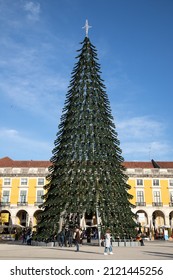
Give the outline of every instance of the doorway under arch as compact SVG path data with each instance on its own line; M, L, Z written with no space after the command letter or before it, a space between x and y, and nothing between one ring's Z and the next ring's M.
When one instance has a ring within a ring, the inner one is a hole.
M165 224L165 217L164 213L160 210L157 210L153 212L152 217L154 229L157 229L164 226Z
M21 225L21 226L28 227L29 225L29 215L27 211L23 210L19 210L16 215L17 220L18 219L17 223Z

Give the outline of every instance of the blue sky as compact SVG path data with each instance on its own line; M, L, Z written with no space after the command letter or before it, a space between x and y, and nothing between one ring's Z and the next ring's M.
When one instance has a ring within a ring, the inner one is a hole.
M89 38L96 47L103 78L109 98L123 157L127 161L147 161L152 159L163 161L173 161L173 115L172 111L173 97L173 0L36 0L0 0L0 109L0 158L8 156L15 160L50 160L66 95L71 77L71 73L76 62L77 51L80 47L85 35L83 27L87 18L92 27L89 31Z

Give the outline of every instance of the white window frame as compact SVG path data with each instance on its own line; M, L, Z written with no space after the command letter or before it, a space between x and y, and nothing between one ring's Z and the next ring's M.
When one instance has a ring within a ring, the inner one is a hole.
M169 179L169 187L173 187L173 179Z
M144 203L145 201L144 195L144 191L142 190L137 190L136 193L136 202L139 203ZM142 195L142 196L138 194L141 193ZM141 199L142 197L142 201ZM139 200L139 198L140 198L140 199Z
M27 203L28 202L27 195L28 197L28 193L26 189L21 189L19 193L19 203ZM21 196L22 198L21 193L21 192L25 192L26 194L26 196L23 196L26 198L25 201L22 201Z
M4 191L3 189L2 196L2 202L5 203L10 203L10 191L9 189L5 189ZM8 192L9 194L9 196L5 196L8 197L8 201L4 201L4 192Z
M169 195L170 193L170 202L173 203L173 191L170 191Z
M44 186L45 184L45 178L44 177L40 177L38 178L37 179L37 186ZM43 183L38 182L40 181L43 180Z
M153 187L160 187L160 180L158 179L153 179L152 182L153 183ZM158 184L155 183L158 182Z
M3 179L3 186L7 187L11 186L11 178L9 177L7 177Z
M161 194L162 193L158 190L154 190L153 193L153 202L156 203L162 203ZM156 193L160 195L155 195ZM159 197L159 202L158 200Z
M26 186L27 188L28 184L28 178L26 177L22 177L20 180L20 184L22 187Z
M41 191L43 196L44 194L44 190L42 189L37 189L36 194L36 202L39 203L43 203L44 201L44 200L40 198L42 197L37 195L39 194L37 193ZM40 202L38 199L39 196L40 199Z
M143 179L139 178L137 180L136 178L136 183L137 187L143 186L144 184L144 183Z

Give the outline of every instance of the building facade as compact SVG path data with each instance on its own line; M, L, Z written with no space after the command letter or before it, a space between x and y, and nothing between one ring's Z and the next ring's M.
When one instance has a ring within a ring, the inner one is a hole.
M48 173L48 167L51 163L48 161L14 161L7 157L0 159L0 224L8 225L10 223L20 225L24 227L33 226L37 224L38 215L41 211L38 206L42 203L42 196L44 193L43 187L46 183L46 176Z
M173 228L173 162L156 162L153 160L150 162L125 162L126 172L128 178L128 183L131 187L130 193L133 195L132 203L136 206L133 210L138 216L137 220L141 225L143 229L147 232L148 228L158 232L162 232L166 228Z
M36 225L38 221L38 215L42 210L38 207L42 202L42 196L45 192L43 187L46 183L46 177L48 174L49 161L17 161L6 157L1 159L0 160L0 226L4 225L9 226L9 224L16 225L20 225L26 227L32 227ZM137 215L137 221L142 229L147 233L148 229L160 232L160 229L167 228L173 228L173 162L156 162L153 160L150 162L124 162L126 169L126 173L128 177L128 183L131 187L130 192L133 196L131 203L135 205L134 211ZM92 217L86 217L86 220L89 219L90 225L97 223L94 213Z

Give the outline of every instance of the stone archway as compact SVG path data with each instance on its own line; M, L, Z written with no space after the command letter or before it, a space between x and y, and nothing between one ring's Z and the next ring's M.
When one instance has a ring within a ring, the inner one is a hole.
M157 210L153 212L152 217L154 229L157 229L164 226L165 224L165 216L163 212L159 210Z
M9 226L10 221L11 217L11 213L7 210L2 210L0 213L0 224L1 224Z
M4 210L0 211L0 234L2 233L6 234L7 233L11 233L12 227L11 213L7 210Z
M39 217L42 212L42 210L39 210L35 211L35 212L33 216L33 226L36 226L40 220L40 217Z
M147 213L143 210L139 210L136 212L137 218L137 223L140 223L142 227L145 227L148 223L148 217Z
M169 224L172 229L173 227L173 212L172 210L169 214Z
M16 215L17 221L18 219L17 223L25 227L28 227L29 225L29 215L27 211L23 210L19 210Z
M152 215L153 226L154 230L154 238L157 239L164 239L164 229L165 221L165 217L164 213L160 210L155 210Z

